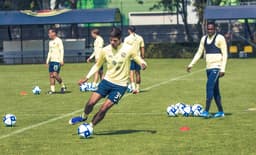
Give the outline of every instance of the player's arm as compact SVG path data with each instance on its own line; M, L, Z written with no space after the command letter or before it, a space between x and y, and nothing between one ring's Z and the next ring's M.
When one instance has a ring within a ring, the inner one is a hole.
M94 50L90 57L87 59L87 63L89 63L95 56L95 52L96 54L95 50Z
M220 41L219 39L220 43L220 47L222 55L222 63L220 73L220 77L224 76L225 72L225 71L227 60L228 55L227 52L228 54L227 49L227 45L226 41L224 37L220 37Z
M64 63L64 48L62 40L60 39L59 43L60 57L60 61L62 62L60 62L63 67Z
M192 68L198 61L201 57L205 49L204 48L204 43L205 37L203 37L200 42L199 48L198 48L197 52L191 62L187 67L187 71L190 72Z
M144 49L145 46L143 38L142 37L142 42L141 40L140 46L141 58L144 59L145 57L145 47Z
M48 65L50 60L50 53L51 55L50 50L50 42L49 44L49 48L47 57L46 61L46 65Z
M99 59L98 57L97 61L90 70L88 74L87 74L85 78L79 80L79 85L80 85L88 81L92 75L94 75L101 67L105 61L105 56L104 52L100 52L99 55Z
M144 71L147 67L147 65L146 61L141 58L141 56L139 56L136 52L136 50L134 50L131 55L131 57L135 62L141 66Z

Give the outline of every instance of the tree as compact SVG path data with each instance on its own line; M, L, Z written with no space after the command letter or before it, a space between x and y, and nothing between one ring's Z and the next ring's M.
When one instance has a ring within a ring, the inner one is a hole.
M150 10L159 9L163 8L165 12L166 11L176 12L178 16L180 14L182 18L184 24L185 32L187 36L189 42L193 42L193 38L191 36L188 25L187 18L187 1L185 0L160 0L160 1L153 5L150 9Z

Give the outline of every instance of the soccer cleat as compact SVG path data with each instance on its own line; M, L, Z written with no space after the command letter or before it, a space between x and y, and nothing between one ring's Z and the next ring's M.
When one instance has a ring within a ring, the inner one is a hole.
M212 117L212 116L209 112L205 111L203 111L199 116L201 117L208 118Z
M225 116L224 112L218 112L214 114L214 118L224 117Z
M73 125L87 120L87 118L84 118L80 116L76 116L78 117L74 117L69 120L69 124Z
M66 92L67 88L68 87L61 87L60 90L61 93L64 94Z

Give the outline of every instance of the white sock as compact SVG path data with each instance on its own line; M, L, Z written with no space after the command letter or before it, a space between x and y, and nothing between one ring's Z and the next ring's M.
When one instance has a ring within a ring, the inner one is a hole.
M55 92L55 87L56 86L52 85L51 84L50 89L52 92Z

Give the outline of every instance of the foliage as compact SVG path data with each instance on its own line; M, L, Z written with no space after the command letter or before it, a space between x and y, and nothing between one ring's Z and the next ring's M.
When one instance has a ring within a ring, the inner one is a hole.
M177 44L171 43L151 43L153 44L148 44L146 45L145 56L148 58L192 58L197 48L197 44L193 43L175 43Z

